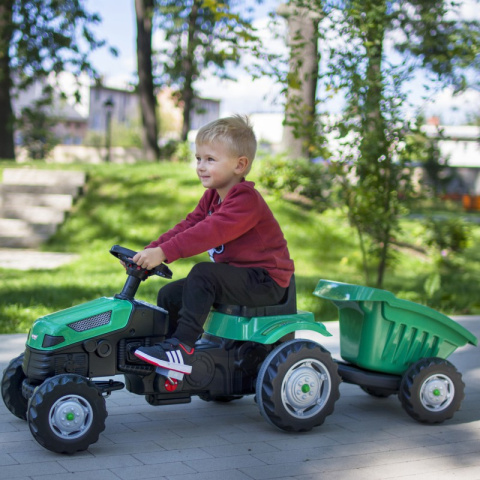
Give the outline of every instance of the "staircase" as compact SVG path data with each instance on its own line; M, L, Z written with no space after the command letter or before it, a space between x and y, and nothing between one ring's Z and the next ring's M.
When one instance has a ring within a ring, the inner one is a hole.
M75 199L81 192L86 180L86 173L78 171L54 170L42 170L30 168L6 168L3 172L3 181L0 185L0 248L36 248L56 232L57 228L65 219L66 214L71 208Z

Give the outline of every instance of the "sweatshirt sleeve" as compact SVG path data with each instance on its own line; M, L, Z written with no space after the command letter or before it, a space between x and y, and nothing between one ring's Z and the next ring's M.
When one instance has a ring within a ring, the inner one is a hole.
M202 220L170 237L158 243L166 255L169 263L181 258L187 258L202 253L218 246L229 242L239 237L249 230L255 227L258 221L257 213L259 200L254 190L249 188L233 188L216 211Z

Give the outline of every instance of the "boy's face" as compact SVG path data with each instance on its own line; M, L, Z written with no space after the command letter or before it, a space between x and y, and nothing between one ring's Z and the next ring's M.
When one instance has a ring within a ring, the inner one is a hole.
M197 174L202 184L205 188L216 189L219 194L222 201L228 192L235 184L239 183L245 174L248 163L247 157L238 157L232 154L228 148L221 142L196 144Z

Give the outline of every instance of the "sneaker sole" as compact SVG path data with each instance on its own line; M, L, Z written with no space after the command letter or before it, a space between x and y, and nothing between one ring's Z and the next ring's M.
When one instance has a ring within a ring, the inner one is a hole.
M187 365L183 365L175 363L171 363L167 361L156 358L142 352L135 351L134 355L144 361L150 364L185 374L191 374L192 366Z

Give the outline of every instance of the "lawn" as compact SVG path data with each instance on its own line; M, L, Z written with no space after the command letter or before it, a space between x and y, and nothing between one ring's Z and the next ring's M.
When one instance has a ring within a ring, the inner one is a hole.
M193 168L188 164L163 162L159 163L140 163L133 165L74 165L60 168L74 168L88 171L88 181L84 194L79 198L64 224L43 248L47 251L78 253L79 260L54 270L13 271L0 268L0 333L26 332L34 319L42 315L102 296L111 296L120 291L125 279L125 272L116 259L109 254L110 247L116 243L132 249L140 249L185 216L195 205L203 190L197 179ZM355 234L348 225L344 212L330 209L322 214L263 193L282 226L295 262L299 309L313 311L318 319L328 321L337 318L337 308L311 294L319 278L323 278L355 283L364 283L361 267L361 258ZM480 314L478 287L480 280L480 253L477 247L480 237L480 227L474 225L471 245L463 254L444 262L441 271L441 288L428 296L424 288L426 280L437 268L433 255L418 254L415 250L403 248L396 251L396 261L388 270L384 286L400 297L426 304L447 314ZM414 244L422 244L422 228L419 219L404 218L402 242ZM140 288L138 298L154 303L157 290L166 280L155 277L144 282ZM180 260L170 265L176 279L185 276L195 262L208 260L207 254L189 259ZM57 166L41 164L41 168L59 168ZM9 165L5 162L0 164L0 170ZM257 177L255 169L251 179L255 181ZM452 216L462 213L453 211Z

